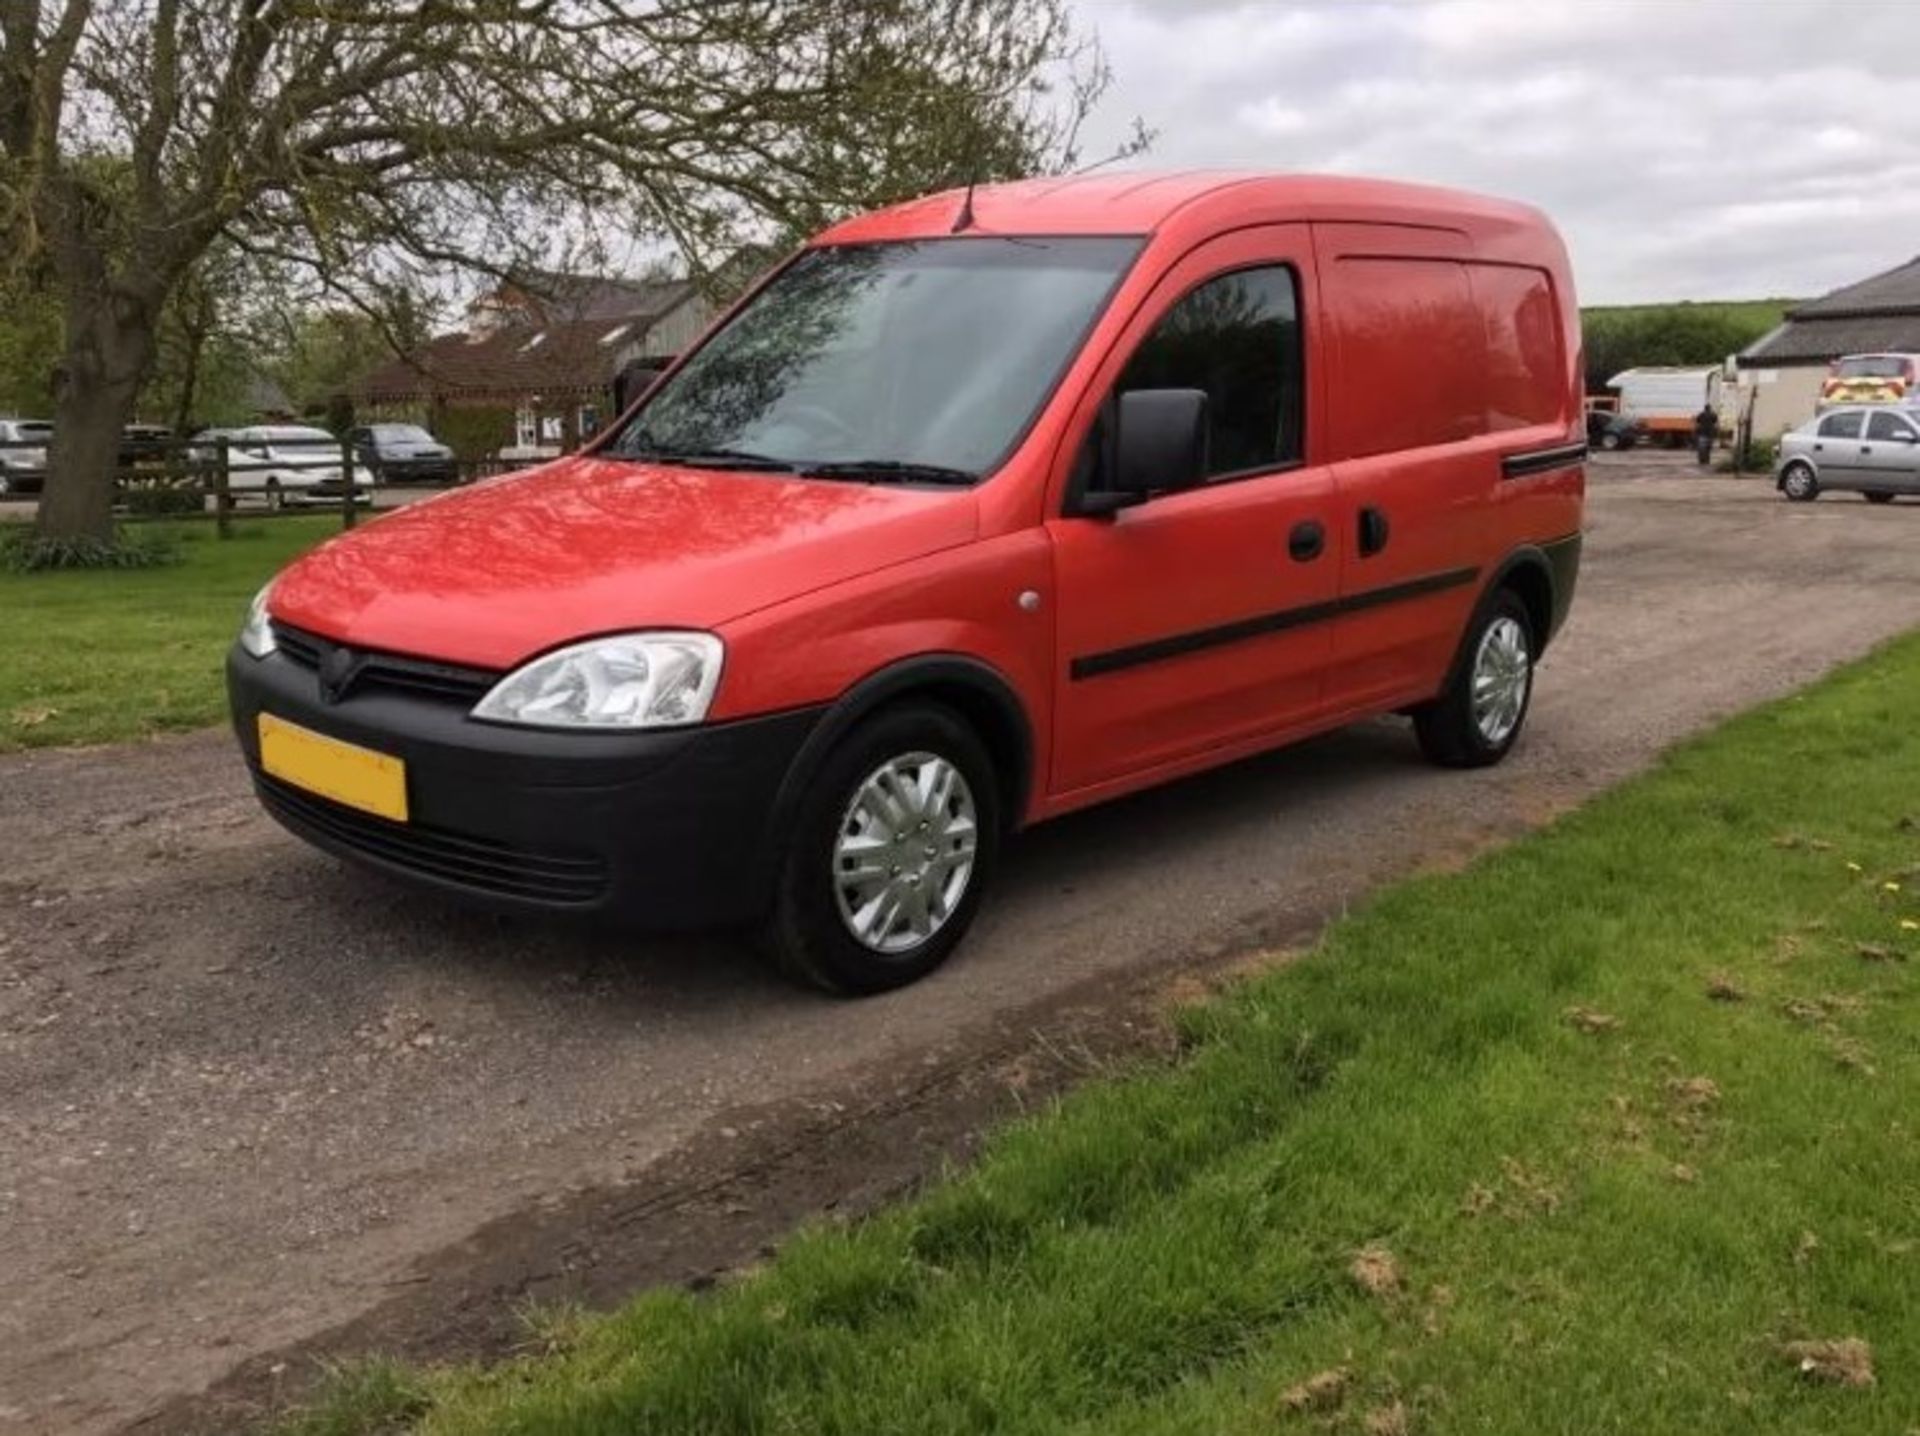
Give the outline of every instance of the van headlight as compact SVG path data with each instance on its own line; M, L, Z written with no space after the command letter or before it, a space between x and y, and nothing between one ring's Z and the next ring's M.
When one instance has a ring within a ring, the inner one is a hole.
M638 729L685 726L704 720L719 680L725 647L717 636L700 632L647 632L612 636L579 643L538 657L502 679L471 712L475 719L537 727Z
M272 587L271 582L260 589L251 602L239 636L239 641L244 650L257 660L277 651L277 642L274 635L267 606Z

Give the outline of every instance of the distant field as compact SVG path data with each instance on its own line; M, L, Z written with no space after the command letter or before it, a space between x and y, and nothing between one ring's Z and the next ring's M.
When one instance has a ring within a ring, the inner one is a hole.
M1775 298L1743 301L1721 301L1589 307L1581 310L1588 391L1600 392L1608 378L1624 369L1637 366L1717 364L1771 331L1799 300Z
M1786 311L1805 301L1789 298L1769 298L1739 301L1685 301L1665 303L1582 307L1583 321L1599 321L1665 314L1670 311L1682 311L1723 320L1753 329L1757 336L1778 325Z

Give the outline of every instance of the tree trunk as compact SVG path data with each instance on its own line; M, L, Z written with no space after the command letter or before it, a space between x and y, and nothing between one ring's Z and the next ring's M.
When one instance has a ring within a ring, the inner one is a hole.
M35 524L38 538L111 540L113 488L123 428L132 420L140 389L151 367L156 342L153 308L127 298L97 293L84 296L69 295L67 307L67 345L54 381L54 433L48 450L48 470Z

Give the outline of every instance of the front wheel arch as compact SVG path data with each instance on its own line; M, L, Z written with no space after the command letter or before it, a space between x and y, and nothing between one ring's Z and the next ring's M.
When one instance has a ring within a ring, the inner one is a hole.
M876 712L904 702L927 702L949 709L975 730L992 760L1000 791L999 809L1005 828L1019 828L1026 812L1034 779L1034 741L1031 720L1013 684L995 667L960 653L933 653L902 659L875 671L844 692L820 718L789 765L768 815L761 859L764 872L777 873L786 834L811 783L837 745Z

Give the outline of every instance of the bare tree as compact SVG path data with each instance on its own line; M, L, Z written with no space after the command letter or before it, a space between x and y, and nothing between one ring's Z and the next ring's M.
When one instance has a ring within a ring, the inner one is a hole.
M153 364L161 314L200 258L217 243L307 278L375 317L451 266L506 275L568 243L590 247L617 234L671 242L698 269L741 233L793 234L835 214L945 184L1072 165L1079 123L1106 80L1098 52L1072 30L1059 0L361 0L0 0L0 231L18 238L4 261L45 266L64 312L66 341L54 374L56 435L37 529L42 539L104 539L110 534L111 470L117 437Z

